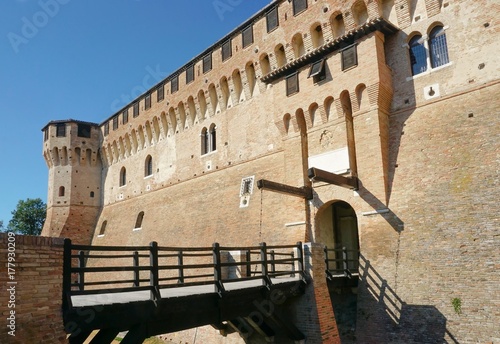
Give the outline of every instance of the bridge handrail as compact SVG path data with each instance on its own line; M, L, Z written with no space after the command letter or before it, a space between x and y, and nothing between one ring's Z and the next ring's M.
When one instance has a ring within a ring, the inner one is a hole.
M326 267L325 271L328 279L333 279L333 272L338 272L342 273L345 277L352 278L353 272L349 267L349 262L354 262L356 266L359 262L359 249L347 249L346 247L336 248L331 248L325 247L324 249L325 259L324 259ZM336 255L341 252L341 258L329 258L329 252L334 252ZM342 267L331 268L330 265L331 261L336 263L340 262L342 263ZM348 252L355 252L355 258L349 258Z
M267 245L262 242L259 246L239 247L221 247L217 242L211 247L159 247L157 243L153 242L148 246L105 246L73 245L70 240L66 238L64 252L63 297L63 307L71 308L71 295L82 295L147 290L151 291L151 299L155 301L161 298L160 289L182 286L204 285L213 284L217 293L221 295L225 292L224 282L240 281L262 279L264 287L271 288L272 284L271 278L275 278L286 275L293 276L298 272L303 279L304 273L303 250L301 241L294 245ZM91 273L118 272L133 272L133 279L128 279L85 282L85 275ZM89 259L101 259L122 261L131 258L134 262L130 265L86 266ZM223 261L220 254L231 251L238 251L247 258L239 261ZM242 274L237 279L222 275L222 268L240 267ZM196 258L212 256L212 261L208 263L188 264L183 263L185 258ZM166 258L176 259L178 264L159 264L159 259ZM177 275L165 277L159 275L161 271L177 271ZM118 287L98 288L99 286L132 284L132 287ZM92 252L119 252L115 255L109 254L96 254ZM141 277L140 272L149 271L149 278ZM260 268L251 273L251 265L256 265ZM71 275L78 277L76 283L72 283ZM161 282L177 281L177 284L165 284ZM144 258L149 258L149 264L145 264ZM294 249L290 252L281 252L286 249ZM195 272L186 276L185 271ZM207 273L206 269L212 269L211 273ZM89 285L96 288L88 290ZM258 255L256 259L251 257ZM281 267L277 271L276 266ZM150 283L146 286L141 284ZM243 272L246 267L246 273Z

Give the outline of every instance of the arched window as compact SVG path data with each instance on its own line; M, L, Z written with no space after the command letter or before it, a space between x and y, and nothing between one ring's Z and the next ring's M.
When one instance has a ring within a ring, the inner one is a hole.
M447 64L449 60L447 45L445 30L442 26L437 26L432 29L429 35L429 45L430 53L431 67L434 68Z
M103 236L105 233L106 228L107 224L107 220L106 220L102 222L101 227L99 232L99 236Z
M144 212L142 210L138 215L136 221L134 229L140 229L142 228L142 224L144 216Z
M412 75L416 75L424 72L427 70L426 51L424 44L424 41L421 35L415 35L409 42L410 61L412 69Z
M153 174L153 164L151 155L148 155L145 161L145 177L150 176Z
M120 171L119 187L120 186L125 186L126 184L126 171L125 167L122 167Z
M59 197L61 197L65 196L65 188L64 186L60 186L59 191Z
M212 152L216 150L216 129L217 129L215 124L211 124L211 125L208 130L206 127L202 129L201 135L201 154L203 155Z
M95 192L93 191L90 192L90 197L93 198L95 197Z

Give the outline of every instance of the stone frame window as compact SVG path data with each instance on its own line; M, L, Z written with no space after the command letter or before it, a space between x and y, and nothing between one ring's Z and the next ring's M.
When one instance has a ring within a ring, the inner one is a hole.
M421 35L420 33L416 33L411 37L406 46L409 50L409 58L411 69L412 77L428 72L433 69L450 64L449 54L448 52L446 34L445 32L447 28L441 25L434 25L428 35Z
M209 128L204 127L202 130L201 135L201 155L203 155L216 151L216 132L217 128L215 124L211 124Z

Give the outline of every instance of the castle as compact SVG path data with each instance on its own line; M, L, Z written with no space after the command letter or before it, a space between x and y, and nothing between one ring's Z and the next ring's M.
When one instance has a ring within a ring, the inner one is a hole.
M43 154L49 169L47 216L42 235L67 237L86 245L143 245L152 241L171 246L245 245L308 242L332 248L345 247L359 254L357 287L325 289L326 283L315 285L314 304L297 310L296 325L305 335L307 343L334 342L335 337L345 343L491 343L500 342L500 245L498 204L500 149L498 22L500 5L493 0L275 0L139 98L99 124L72 119L51 121L44 128ZM237 333L222 337L213 328L200 328L199 337L203 343L242 343ZM188 343L192 330L168 337ZM319 322L307 323L308 312L316 312ZM327 279L323 274L314 274L313 280Z

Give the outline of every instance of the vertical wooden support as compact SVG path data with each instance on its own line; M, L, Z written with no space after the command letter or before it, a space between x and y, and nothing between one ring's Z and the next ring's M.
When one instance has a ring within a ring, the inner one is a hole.
M260 244L261 265L261 270L262 274L263 284L266 288L270 289L272 285L272 282L269 276L268 266L267 251L267 246L265 242L264 242Z
M84 290L85 278L83 269L85 268L85 255L84 251L79 251L78 256L78 267L81 269L78 274L78 287L80 291L83 291Z
M246 250L246 277L250 277L251 275L251 254L250 250Z
M270 251L271 265L271 273L275 273L276 272L275 255L275 251L273 250Z
M297 242L297 257L298 267L299 273L302 279L305 280L305 276L304 261L303 246L301 241Z
M133 265L135 269L134 270L134 282L133 286L135 287L139 287L140 285L140 280L139 282L140 276L139 269L139 255L138 251L134 251L133 256Z
M180 250L178 252L178 267L179 265L178 272L178 284L183 284L184 282L184 277L183 258L183 252L184 251Z
M158 246L157 242L150 242L150 280L151 294L150 298L155 302L161 298L159 291L159 283L158 260Z
M295 262L294 257L295 259L294 252L295 251L291 251L290 255L291 257L291 270L292 272L290 277L294 277L295 275Z
M219 243L214 243L213 246L213 253L214 273L214 277L215 293L216 291L221 298L222 298L222 296L225 291L222 280L222 276L221 271L222 271L221 266L220 247Z
M64 241L63 265L63 271L62 300L63 310L67 310L72 307L71 300L71 240L66 238Z

